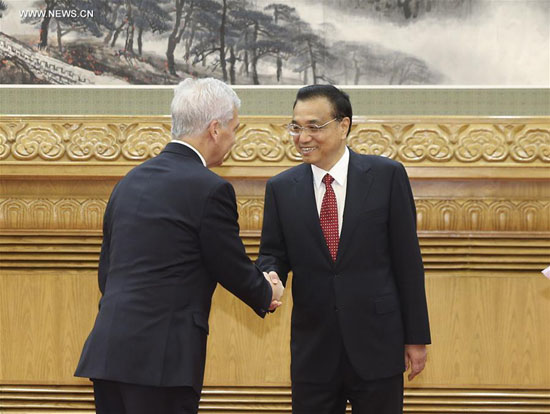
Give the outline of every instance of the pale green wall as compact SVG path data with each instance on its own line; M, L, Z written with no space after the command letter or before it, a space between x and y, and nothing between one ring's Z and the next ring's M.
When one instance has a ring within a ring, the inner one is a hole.
M349 89L355 114L364 116L413 115L447 115L514 116L531 116L550 115L550 88L539 89ZM171 89L156 89L126 88L122 89L34 87L1 87L0 92L0 115L22 115L29 114L60 115L95 115L99 114L122 115L168 115L172 93ZM240 115L289 115L297 88L265 89L256 89L236 88L243 102Z

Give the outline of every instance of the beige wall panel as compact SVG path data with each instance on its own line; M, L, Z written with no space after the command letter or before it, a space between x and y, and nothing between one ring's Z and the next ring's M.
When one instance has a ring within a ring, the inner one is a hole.
M535 273L518 276L509 272L492 276L460 276L428 274L427 289L432 328L433 344L430 348L430 361L424 373L410 385L416 387L445 387L451 384L456 387L473 388L493 387L538 389L550 387L550 332L547 328L546 315L550 314L550 283ZM288 291L284 307L262 321L226 291L218 288L211 317L211 331L206 379L205 384L213 386L228 384L239 386L268 385L286 385L289 380L288 366L281 368L276 362L289 362L290 296ZM268 352L265 361L263 353Z
M212 386L221 386L229 384L240 386L273 386L290 385L290 318L292 303L290 288L285 294L284 306L262 319L246 306L224 289L218 286L214 298L210 319L210 333L208 342L207 363L205 378L205 384Z
M87 380L75 378L73 374L84 342L94 323L100 294L98 289L96 273L92 271L59 270L53 271L2 271L0 280L0 384L89 384ZM207 370L204 382L209 385L289 385L289 339L291 298L290 293L285 299L286 307L262 319L219 285L214 296L210 324Z
M550 314L550 285L539 275L521 276L507 273L493 277L437 275L428 275L427 288L433 336L428 365L425 372L410 386L419 387L441 387L448 386L472 388L501 387L534 389L550 387L550 353L550 332L547 327L546 315ZM0 374L2 384L87 384L72 376L83 343L95 319L99 294L94 272L55 271L31 272L4 272L0 277L0 305L2 346L0 352L2 362ZM211 333L209 339L205 384L211 386L282 386L289 385L289 341L291 301L290 285L283 307L263 320L221 287L216 290L210 321Z
M517 275L507 272L496 272L492 275L456 277L450 275L428 276L427 289L433 345L429 346L429 359L426 370L411 386L443 387L447 386L473 388L493 387L518 388L550 388L550 331L547 318L550 313L550 283L539 274Z
M0 276L0 358L2 362L0 366L0 383L21 384L78 384L73 375L84 340L95 319L99 294L95 272L91 271L80 272L70 270L12 271L2 270Z

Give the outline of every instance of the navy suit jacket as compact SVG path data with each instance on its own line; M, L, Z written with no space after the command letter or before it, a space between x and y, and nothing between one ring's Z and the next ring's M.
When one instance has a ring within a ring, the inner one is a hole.
M346 199L337 260L333 262L322 233L314 195L311 165L302 164L277 175L268 181L266 188L263 227L258 265L264 270L275 270L286 283L288 271L293 271L292 285L293 307L291 327L291 372L293 381L310 382L329 382L336 371L343 346L355 369L365 381L396 375L404 371L404 344L430 344L430 335L424 283L424 271L416 231L416 215L414 202L406 171L400 163L383 157L357 154L350 150Z
M155 386L192 386L200 393L203 380L211 298L218 282L245 302L263 317L271 301L272 290L259 269L249 261L239 235L238 217L234 189L229 183L202 165L198 155L189 148L177 143L169 143L158 156L131 170L115 187L108 203L104 218L104 235L99 264L99 285L102 295L95 324L86 342L76 372L76 376Z

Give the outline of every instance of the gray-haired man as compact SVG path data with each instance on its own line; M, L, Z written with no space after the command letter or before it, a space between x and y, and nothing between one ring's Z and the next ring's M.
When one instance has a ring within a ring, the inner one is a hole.
M174 140L156 157L131 170L115 187L106 208L103 231L104 235L99 264L99 286L103 295L94 327L86 342L75 375L93 379L97 414L196 413L203 381L209 316L212 295L218 282L246 303L260 316L280 305L283 288L275 273L263 274L248 258L239 235L235 194L231 184L206 168L219 165L233 144L239 123L238 117L239 99L230 87L215 79L187 80L176 88L172 106L172 133Z

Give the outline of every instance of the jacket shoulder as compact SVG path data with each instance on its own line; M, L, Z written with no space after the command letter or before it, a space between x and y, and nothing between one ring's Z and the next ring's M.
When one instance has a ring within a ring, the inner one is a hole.
M308 168L311 168L309 164L304 163L286 170L274 176L267 181L271 184L286 183L289 181L294 180L300 177L305 173L306 173Z
M173 157L168 154L161 153L156 157L148 160L132 169L123 180L137 180L142 181L146 178L155 177L154 182L161 181L166 184L165 188L187 188L192 182L194 189L200 193L209 193L213 189L225 184L226 186L229 182L195 160L186 160L183 156Z
M370 155L360 154L354 153L354 157L361 162L365 163L376 169L383 170L394 170L403 167L402 163L384 156L374 155Z

